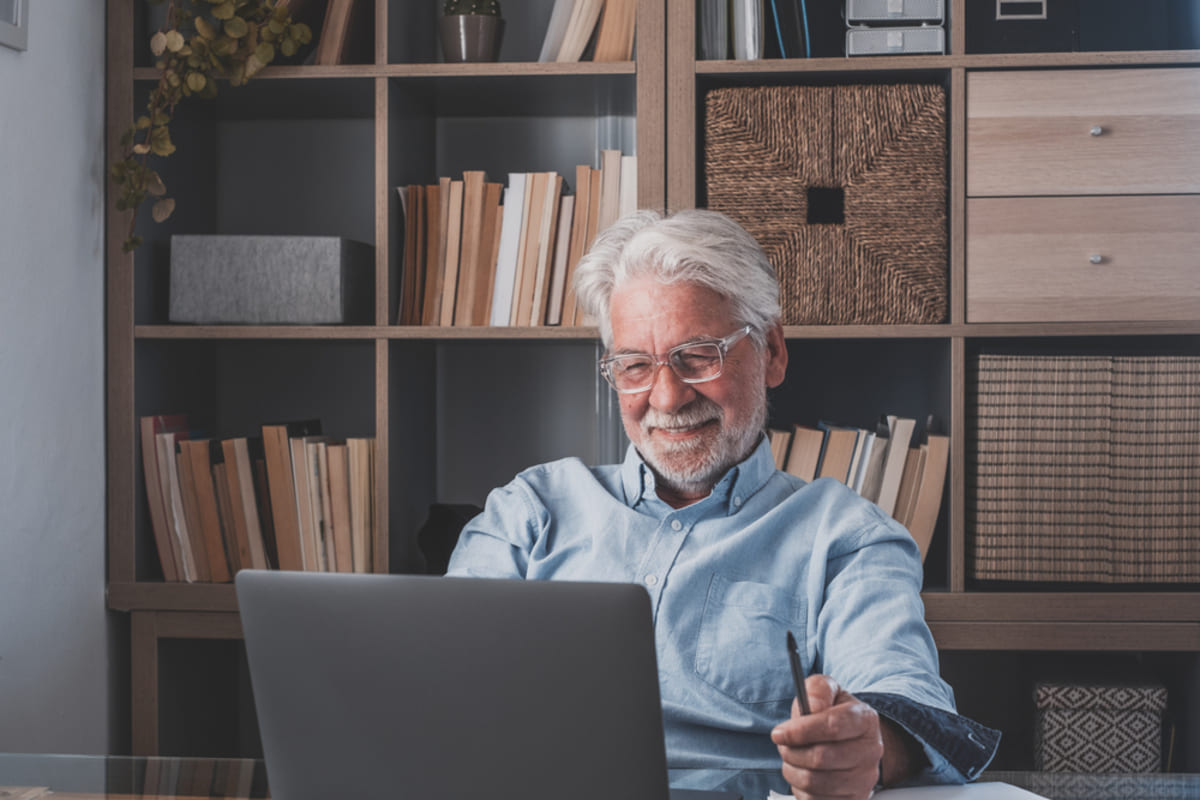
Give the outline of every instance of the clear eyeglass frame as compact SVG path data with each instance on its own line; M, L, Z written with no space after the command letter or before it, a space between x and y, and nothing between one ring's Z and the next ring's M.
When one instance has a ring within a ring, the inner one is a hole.
M752 325L746 325L723 338L682 343L661 355L645 353L626 353L606 356L599 361L600 371L612 388L622 394L634 394L646 391L652 388L660 367L667 365L681 382L689 384L705 383L719 378L723 372L724 362L728 352L733 346L752 331ZM634 379L631 370L635 365L645 370L644 380Z

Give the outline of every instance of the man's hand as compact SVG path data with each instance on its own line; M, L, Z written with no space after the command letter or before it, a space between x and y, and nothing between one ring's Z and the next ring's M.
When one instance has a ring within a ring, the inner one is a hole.
M797 799L838 798L860 800L869 797L880 778L880 769L885 749L885 730L875 710L842 689L832 677L813 674L805 681L812 714L801 715L798 702L793 701L791 718L772 730L771 739L778 747L783 760L782 773ZM897 749L902 758L904 750L902 746ZM891 739L891 730L887 729L887 737Z

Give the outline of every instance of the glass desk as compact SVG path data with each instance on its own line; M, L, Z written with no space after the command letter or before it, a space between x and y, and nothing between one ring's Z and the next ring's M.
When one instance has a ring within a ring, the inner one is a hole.
M124 800L128 798L269 798L265 767L261 760L233 759L16 754L0 753L0 800ZM1003 781L1055 800L1195 800L1200 797L1200 774L1108 775L993 771L984 773L980 780ZM776 771L711 770L673 770L670 774L671 785L683 788L726 789L740 793L745 800L765 800L770 789L782 792L786 789Z

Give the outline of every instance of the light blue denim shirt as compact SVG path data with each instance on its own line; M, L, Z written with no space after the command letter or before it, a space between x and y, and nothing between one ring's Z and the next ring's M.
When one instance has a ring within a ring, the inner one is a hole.
M667 753L670 767L777 768L780 758L768 732L789 715L794 692L785 646L786 630L795 634L807 672L827 674L908 730L922 743L931 764L920 777L925 781L956 782L976 777L993 756L998 734L955 714L952 689L938 676L937 650L923 618L921 557L911 535L877 507L830 478L808 483L777 469L765 438L748 459L730 469L707 498L677 510L656 497L653 474L631 445L623 464L591 468L572 458L532 467L489 495L484 511L464 526L447 573L462 576L629 582L642 584L652 600Z

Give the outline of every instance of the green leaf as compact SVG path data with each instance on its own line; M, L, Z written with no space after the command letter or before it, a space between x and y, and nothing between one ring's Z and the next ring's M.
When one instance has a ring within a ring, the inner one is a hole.
M213 40L216 36L216 31L206 19L198 16L194 21L197 32L204 40Z
M180 51L185 45L184 37L176 30L171 30L166 35L166 48L170 51L176 53Z
M193 71L188 73L186 80L188 88L193 92L200 92L207 83L207 79L203 73Z
M236 10L235 3L226 0L213 8L211 12L213 17L222 20L228 20L234 17Z
M152 217L155 222L161 223L171 216L175 208L175 202L173 198L164 197L153 204L152 211Z
M270 63L275 58L275 49L273 45L268 42L262 42L256 48L252 57L256 57L263 65Z
M291 38L284 38L280 44L280 50L285 57L291 57L295 55L298 49L298 46L295 40Z
M136 235L132 236L123 243L122 248L123 252L129 253L138 248L143 242L143 237Z
M246 35L248 31L248 27L244 19L235 16L227 21L223 27L225 34L234 39L238 39Z
M266 26L271 33L277 36L283 34L286 28L286 27L280 20L272 18Z
M160 176L156 171L148 171L146 183L147 185L147 192L154 196L165 196L166 188Z
M150 146L151 152L158 156L163 157L169 156L175 151L175 147L171 141L167 127L157 128L152 132Z
M154 56L161 56L165 51L167 47L167 36L164 32L160 31L152 36L150 43L151 50Z
M143 115L138 117L135 124L135 128L139 130L144 130L151 127L151 119L147 116Z

